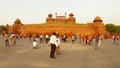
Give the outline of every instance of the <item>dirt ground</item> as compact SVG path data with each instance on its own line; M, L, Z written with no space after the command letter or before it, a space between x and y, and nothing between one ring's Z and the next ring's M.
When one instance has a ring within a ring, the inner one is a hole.
M114 45L112 42L112 40L103 40L103 41L100 47L96 50L94 49L95 43L94 41L93 44L89 46L84 45L79 43L78 39L73 45L70 40L65 43L62 42L61 45L61 53L60 55L56 55L56 57L57 58L53 59L49 57L50 52L50 48L47 43L38 44L39 49L32 49L32 42L29 41L29 39L21 39L17 40L17 42L15 46L10 45L9 47L6 47L4 41L4 40L1 36L0 39L0 68L120 68L120 40L118 45Z

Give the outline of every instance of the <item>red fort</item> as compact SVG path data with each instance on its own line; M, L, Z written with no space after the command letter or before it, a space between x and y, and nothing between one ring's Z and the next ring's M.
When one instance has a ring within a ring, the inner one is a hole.
M91 35L102 34L104 37L105 31L106 33L105 26L102 19L98 16L95 17L93 21L93 22L88 23L84 24L77 24L76 22L76 18L75 18L73 13L70 13L68 19L66 16L66 12L65 15L59 16L58 16L56 12L55 14L55 18L52 17L54 16L50 13L46 19L46 23L42 24L25 24L23 25L20 20L21 19L16 19L14 23L12 24L14 25L9 26L9 33L22 34L27 34L25 35L32 34L37 34L35 33L44 34L52 34L50 33L55 32L62 35L64 34L68 36L70 36L74 34L79 35Z

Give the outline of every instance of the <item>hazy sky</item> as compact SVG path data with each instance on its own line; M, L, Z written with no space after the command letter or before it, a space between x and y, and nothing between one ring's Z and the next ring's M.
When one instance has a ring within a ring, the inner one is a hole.
M23 24L33 24L44 23L46 18L50 12L51 13L55 16L55 12L62 15L66 12L67 13L67 17L70 13L73 13L76 18L77 23L83 23L92 22L96 16L100 16L105 24L108 23L112 23L118 25L120 25L120 0L0 0L0 25L13 24L13 23L15 20L15 19L19 18Z

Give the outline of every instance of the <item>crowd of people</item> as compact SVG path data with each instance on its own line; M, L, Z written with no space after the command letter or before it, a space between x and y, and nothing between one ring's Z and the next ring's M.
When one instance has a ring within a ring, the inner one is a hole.
M35 35L30 34L28 35L22 35L24 36L18 35L11 33L9 37L9 34L7 33L8 32L4 33L3 37L4 37L6 47L10 46L9 42L10 44L11 41L11 45L15 46L17 42L15 41L19 38L25 38L29 37L30 42L32 42L33 48L34 49L38 49L38 44L44 43L48 44L51 48L50 55L51 58L55 58L54 54L55 54L56 51L56 54L61 54L60 49L61 42L67 42L67 36L66 35L62 35L62 36L58 34L57 35L54 31L52 35L48 34L44 35L42 34L38 34L38 33ZM80 35L78 36L74 34L71 36L71 41L73 45L77 39L78 41L79 39L79 43L85 45L86 46L93 45L93 40L95 40L95 49L98 49L100 46L102 42L102 35L95 35L97 36L90 35L86 35L82 36ZM115 45L119 43L117 43L118 40L116 36L114 34L113 36L112 39L113 37L113 42ZM9 41L10 39L10 42Z

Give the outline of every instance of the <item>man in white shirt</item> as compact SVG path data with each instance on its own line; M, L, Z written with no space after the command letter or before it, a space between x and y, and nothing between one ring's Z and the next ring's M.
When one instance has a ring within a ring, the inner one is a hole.
M72 35L72 45L74 43L75 39L75 35Z
M113 41L113 45L115 42L115 35L112 36Z
M46 35L46 43L48 43L48 35Z
M50 57L52 58L56 58L54 56L57 45L58 47L57 40L56 33L54 32L50 39L50 43L49 43L51 47Z

